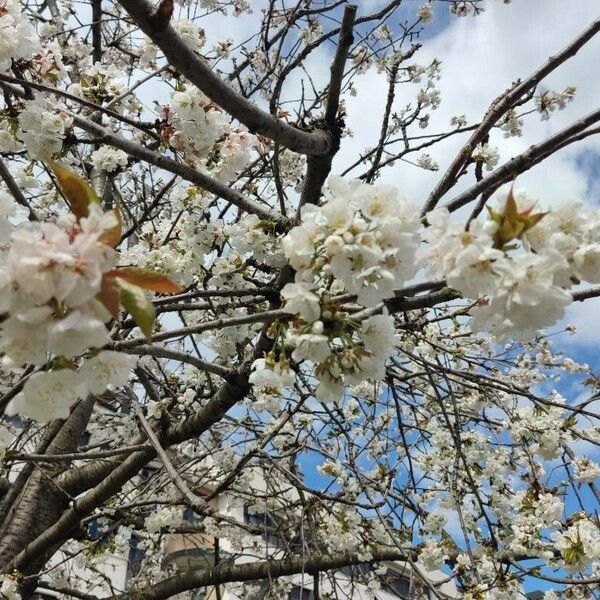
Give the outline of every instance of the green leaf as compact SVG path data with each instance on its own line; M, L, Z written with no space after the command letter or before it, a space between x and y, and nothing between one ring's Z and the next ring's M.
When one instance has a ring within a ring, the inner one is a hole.
M150 340L155 319L155 309L153 305L142 288L127 281L120 278L116 278L120 293L120 300L122 305L129 313L135 322L140 328L147 339Z
M100 200L91 186L79 175L56 162L51 162L50 166L69 205L71 212L75 215L78 220L89 215L89 206L91 203L100 204Z
M547 213L532 213L534 205L523 211L519 212L517 206L514 196L512 187L511 186L502 214L492 209L488 209L492 220L499 224L494 239L496 248L503 249L513 240L520 239L526 232L537 224Z

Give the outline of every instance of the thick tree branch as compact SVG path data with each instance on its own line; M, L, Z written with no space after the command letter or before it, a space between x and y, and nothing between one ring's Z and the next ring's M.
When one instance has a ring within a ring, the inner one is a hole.
M319 200L322 188L331 170L333 157L338 151L340 142L342 125L338 120L337 116L345 66L349 50L353 42L353 30L357 7L349 4L345 9L339 36L339 41L334 59L331 65L331 73L324 119L324 126L328 130L333 141L333 147L331 153L326 156L308 156L307 161L307 171L300 201L297 211L297 219L303 206L310 203L315 205Z
M149 588L112 597L108 600L164 600L184 591L209 586L231 582L257 581L263 579L272 579L302 573L312 574L319 572L339 569L346 566L376 562L406 560L406 553L395 549L376 549L371 552L372 556L371 561L365 561L364 557L356 551L349 551L334 555L308 556L295 556L287 559L258 561L245 564L221 564L211 569L180 574L162 581Z
M71 112L76 126L96 136L100 142L119 148L134 157L172 173L180 176L184 179L224 199L243 210L264 219L279 220L280 216L268 208L251 201L238 191L227 185L182 163L173 160L159 153L125 138L90 120Z
M182 39L171 25L162 30L154 28L152 5L146 0L118 0L137 24L163 52L169 63L223 109L249 128L250 132L261 134L296 152L308 155L324 156L331 152L332 142L328 134L322 131L308 132L302 131L280 120L259 108L236 91L219 77Z

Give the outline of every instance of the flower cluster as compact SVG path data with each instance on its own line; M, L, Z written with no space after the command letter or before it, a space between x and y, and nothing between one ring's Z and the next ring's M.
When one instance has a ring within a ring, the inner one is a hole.
M182 152L188 161L194 164L200 164L220 179L225 180L233 179L251 160L253 150L257 143L256 137L241 127L232 129L228 116L196 87L188 86L174 92L171 99L171 104L160 107L160 113L163 119L163 139L171 147Z
M56 223L30 223L17 228L13 233L0 273L0 310L10 315L2 324L3 334L1 343L5 364L17 366L28 363L42 366L47 361L48 353L71 358L90 347L100 347L109 341L104 323L110 316L96 297L100 289L103 274L113 268L116 256L115 250L101 240L104 232L117 224L113 213L105 213L95 205L88 216L77 222L72 215L64 216Z
M112 351L102 351L85 359L77 372L72 368L36 372L29 377L22 391L14 398L9 407L10 412L20 414L39 421L46 421L59 418L66 418L72 405L80 399L84 399L90 394L101 394L110 386L122 386L127 384L130 373L136 361L135 357Z
M95 169L109 173L113 173L119 169L127 166L128 156L124 151L107 146L103 146L91 154L92 163Z
M22 12L22 3L17 0L4 0L0 8L0 70L4 72L10 68L12 62L30 58L40 49L40 41L33 26Z
M161 112L166 124L163 135L166 142L173 148L181 151L190 156L205 157L219 138L226 134L229 128L229 121L226 114L215 105L198 89L191 86L173 93L170 105L161 106Z
M384 363L394 352L395 341L394 320L390 315L374 315L364 320L359 324L342 311L334 313L327 307L321 314L319 299L302 284L288 284L281 293L286 300L286 310L300 315L285 332L282 349L277 361L272 354L254 362L250 381L258 390L273 389L280 390L294 381L294 376L288 362L287 355L296 365L305 361L314 365L318 381L316 396L322 402L336 401L342 396L347 385L358 384L370 379L381 380L385 377Z
M600 477L600 465L584 456L576 457L572 460L572 465L575 471L574 476L575 480L584 483L589 483L593 482Z
M297 316L289 326L283 328L280 351L277 359L272 355L255 362L251 381L258 390L276 382L274 387L281 387L287 380L280 375L289 372L288 357L296 364L306 362L315 366L319 383L315 395L322 401L338 400L347 384L359 384L368 379L379 380L384 377L384 362L393 352L395 341L393 317L386 314L356 320L336 301L336 295L347 291L356 296L360 304L371 307L392 296L395 290L414 275L419 223L416 208L401 198L392 186L373 186L333 179L329 182L329 197L323 206L304 206L302 213L301 224L293 228L283 240L282 245L286 256L296 271L296 282L287 284L281 291L286 311Z
M424 23L430 23L433 19L433 14L432 7L431 3L427 3L420 6L417 15L420 20Z
M485 165L487 171L491 171L498 164L499 160L499 155L498 150L494 147L487 144L483 144L482 146L477 148L472 154L472 159L478 163Z
M573 100L576 92L576 88L572 86L567 86L562 92L548 91L543 92L535 97L535 101L536 107L541 116L541 120L548 120L553 112L557 110L563 110L569 102Z
M19 591L19 587L17 579L8 575L2 575L0 578L1 585L0 586L0 597L9 600L21 600L21 595Z
M329 183L330 193L327 202L321 206L307 205L303 207L301 224L293 228L283 240L283 249L292 266L296 271L296 281L306 283L314 289L327 288L333 278L342 283L347 291L357 296L359 303L365 306L373 306L384 299L393 296L394 292L416 273L415 254L418 244L418 211L414 205L399 197L395 188L383 185L371 186L354 182L348 183L338 178L332 178Z
M72 118L49 101L41 99L37 99L26 103L18 118L20 129L17 133L17 139L24 145L31 157L41 160L47 160L55 156L62 150L64 140L72 124Z
M50 361L52 370L36 372L29 377L22 392L13 401L12 410L40 420L67 416L69 407L80 397L105 391L108 384L124 385L133 363L131 358L115 352L101 352L90 356L77 372L74 359L91 348L100 348L109 341L105 323L112 316L97 298L100 291L104 274L113 268L117 252L102 238L118 224L114 212L104 213L98 205L91 205L88 216L78 220L71 214L63 216L55 223L29 223L19 226L12 232L0 271L0 311L9 315L2 323L0 335L0 349L3 354L3 364L9 368L18 368L26 364L44 366Z
M562 531L556 532L552 536L556 547L561 553L566 568L572 571L580 571L600 561L600 529L597 522L584 514L574 514L570 520L570 524L566 525Z
M201 28L197 26L194 22L187 19L179 19L174 21L173 26L184 42L194 51L200 51L203 46L204 46L206 39L205 31Z
M598 232L599 217L578 204L560 207L549 213L533 213L535 202L522 193L511 192L502 211L491 209L489 220L471 222L467 229L450 221L448 210L442 208L428 214L429 227L424 230L423 237L427 245L419 250L419 258L432 274L446 278L448 284L466 296L478 300L478 306L473 309L472 329L491 331L500 341L508 338L529 339L540 329L553 324L563 316L565 308L573 299L567 288L583 280L594 283L600 282L600 236Z

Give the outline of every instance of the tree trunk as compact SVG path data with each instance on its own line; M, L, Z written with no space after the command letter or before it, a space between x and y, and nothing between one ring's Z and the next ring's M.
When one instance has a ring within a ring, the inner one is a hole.
M69 497L53 483L52 478L69 466L59 463L51 463L43 466L43 471L36 466L10 508L0 528L0 570L6 566L13 558L41 533L57 521L69 503ZM48 447L47 454L72 453L76 450L89 421L94 403L94 397L78 402L67 420L62 425ZM47 552L37 560L28 565L23 571L22 575L35 575L52 554L55 548L48 548ZM33 577L23 585L23 598L30 597L36 586L36 581Z

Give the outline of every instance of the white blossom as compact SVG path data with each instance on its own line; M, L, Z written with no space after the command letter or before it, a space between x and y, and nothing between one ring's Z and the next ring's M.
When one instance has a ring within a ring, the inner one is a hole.
M108 386L123 386L127 384L130 373L136 362L136 358L119 352L105 350L86 360L80 370L80 375L85 381L90 393L97 394L104 392Z
M5 71L10 68L12 60L18 61L18 60L31 58L40 48L40 41L33 26L21 10L22 4L17 0L5 0L2 5L2 10L0 14L0 70Z
M33 373L28 379L23 387L23 391L18 394L10 404L8 409L12 414L17 413L39 421L48 421L54 419L64 419L68 417L70 407L79 399L85 396L85 385L78 373L68 369L63 369L58 371Z

